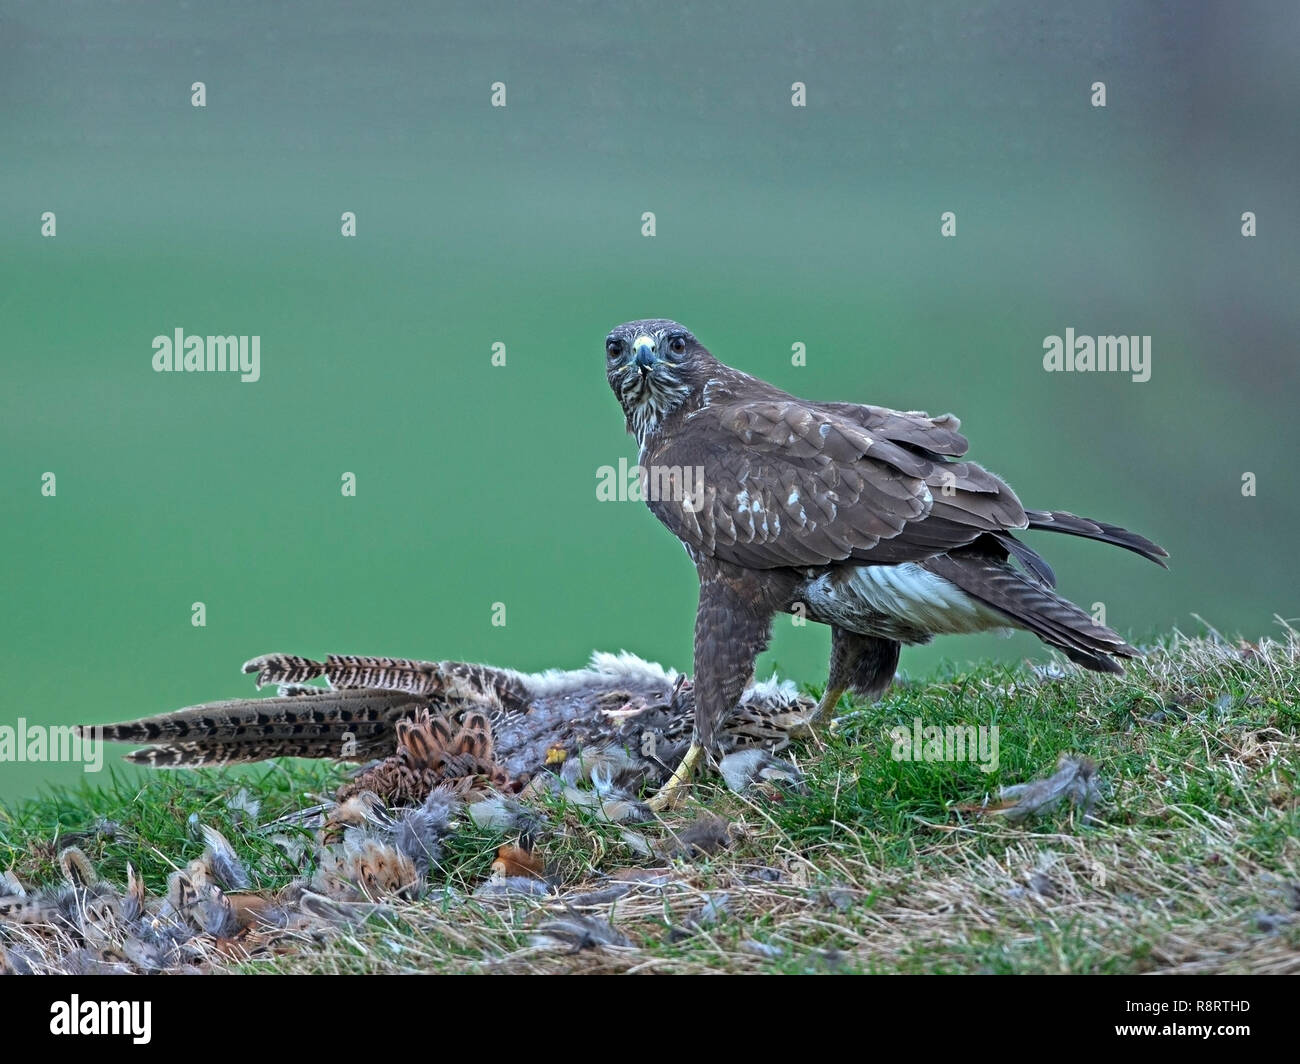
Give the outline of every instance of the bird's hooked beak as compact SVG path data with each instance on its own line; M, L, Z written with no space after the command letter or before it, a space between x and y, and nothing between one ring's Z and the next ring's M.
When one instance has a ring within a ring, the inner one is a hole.
M656 345L654 339L649 336L642 334L635 339L633 346L635 361L643 376L649 373L654 364L658 361Z

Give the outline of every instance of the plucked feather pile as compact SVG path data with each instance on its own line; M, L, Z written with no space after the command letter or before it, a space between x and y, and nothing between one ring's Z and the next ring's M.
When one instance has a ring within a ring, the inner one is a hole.
M690 738L694 706L690 679L629 654L596 654L586 669L529 674L464 663L333 656L322 662L277 653L249 661L244 670L282 689L276 697L211 703L102 729L105 740L149 743L127 760L156 767L183 768L295 756L367 761L330 801L263 826L276 839L299 827L315 831L305 874L277 891L262 890L220 831L203 827L204 854L171 873L163 896L151 897L133 867L121 886L100 880L82 850L70 845L59 854L62 883L33 891L9 872L0 883L0 971L96 973L205 970L220 958L260 956L334 934L383 907L449 888L438 874L446 839L461 828L490 829L517 839L501 848L480 893L548 894L548 871L537 844L565 828L557 809L576 808L620 827L625 843L649 859L690 855L697 845L678 837L665 849L628 826L654 819L640 798L664 782ZM799 786L798 770L777 757L813 706L791 683L772 680L749 688L720 743L723 780L732 788ZM330 687L305 686L322 677Z

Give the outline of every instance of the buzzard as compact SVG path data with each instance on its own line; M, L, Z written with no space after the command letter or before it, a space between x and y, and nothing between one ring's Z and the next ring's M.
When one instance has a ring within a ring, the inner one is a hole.
M695 741L675 778L657 797L667 802L718 733L749 681L776 614L793 613L831 626L829 684L808 725L826 722L846 689L871 700L885 692L896 670L901 645L927 643L934 635L1023 628L1088 670L1121 672L1119 659L1139 654L1120 635L1056 593L1052 567L1014 533L1026 529L1062 532L1123 547L1162 565L1168 552L1145 538L1117 526L1059 511L1027 510L1003 480L964 458L968 445L957 418L850 403L805 401L720 362L682 324L654 318L618 325L605 340L607 378L640 447L639 465L649 507L682 543L697 568L700 587L695 633Z

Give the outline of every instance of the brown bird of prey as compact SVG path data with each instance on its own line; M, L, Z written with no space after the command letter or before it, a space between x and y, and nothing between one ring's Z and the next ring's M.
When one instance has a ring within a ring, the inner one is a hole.
M805 401L720 362L682 324L657 318L618 325L605 340L607 378L639 446L643 493L652 512L681 540L698 571L700 590L695 632L695 741L674 779L656 796L666 802L713 740L751 678L756 657L766 646L775 614L793 613L831 626L832 644L828 685L811 723L829 720L846 689L870 701L882 696L896 671L901 644L924 644L937 634L1023 628L1088 670L1122 672L1118 659L1139 654L1122 637L1056 593L1052 568L1013 533L1026 529L1062 532L1124 547L1162 565L1166 550L1120 527L1058 511L1026 510L1007 483L963 457L968 447L957 418L850 403Z

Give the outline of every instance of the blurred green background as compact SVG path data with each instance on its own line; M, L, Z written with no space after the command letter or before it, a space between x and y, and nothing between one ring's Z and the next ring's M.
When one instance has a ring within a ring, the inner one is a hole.
M1172 573L1102 546L1037 535L1067 593L1137 639L1199 622L1255 638L1295 614L1298 277L1298 10L1295 4L837 4L539 5L135 4L7 2L0 10L0 299L3 600L0 723L108 721L251 691L239 663L270 649L472 659L529 669L581 664L593 648L624 648L688 669L696 580L682 549L639 503L597 503L596 469L636 455L604 378L602 336L634 316L682 320L721 358L805 396L959 413L979 461L1008 478L1028 505L1070 509L1142 530L1172 551ZM1042 338L1065 331L1153 335L1152 379L1043 373ZM151 339L173 331L261 335L262 379L153 373ZM947 639L903 654L909 674L980 656L1047 657L1030 637ZM807 683L825 679L827 631L782 621L766 661ZM77 766L0 765L0 796L82 776ZM939 237L940 212L957 212L957 238ZM57 212L58 237L41 238L41 212ZM357 212L357 238L339 235L341 212ZM1090 107L1090 85L1107 82L1108 107ZM507 108L488 105L494 81L507 83ZM1239 235L1245 210L1257 212L1259 236ZM792 82L807 83L808 107L791 107ZM342 472L358 475L357 497L340 496ZM57 473L58 497L41 497L43 472ZM207 108L189 104L195 80L207 83ZM657 236L641 236L642 211L656 212ZM192 602L207 604L207 627L191 626ZM1245 471L1258 475L1258 497L1241 496ZM807 344L807 367L791 366L792 343ZM490 363L495 341L507 345L505 368Z

